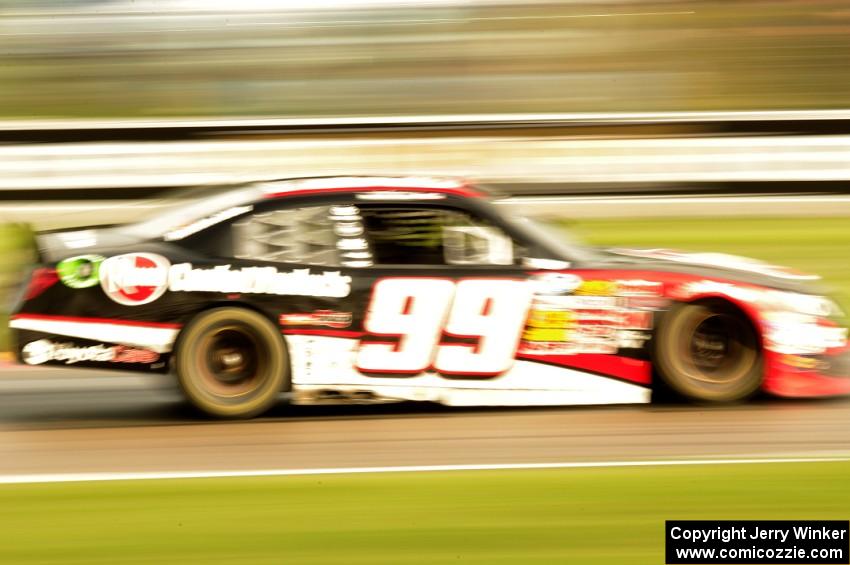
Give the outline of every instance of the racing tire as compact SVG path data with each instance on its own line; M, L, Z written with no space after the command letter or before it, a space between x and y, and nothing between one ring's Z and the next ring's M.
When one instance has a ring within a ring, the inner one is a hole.
M762 360L758 334L748 318L730 303L718 302L685 304L673 308L665 317L655 337L654 356L657 372L666 388L678 396L693 401L711 403L730 403L746 399L759 390L762 380Z
M224 307L202 312L181 332L174 359L174 365L180 387L191 404L204 413L219 418L250 418L265 412L277 402L281 393L289 387L290 369L287 351L279 330L266 318L257 312L242 308Z

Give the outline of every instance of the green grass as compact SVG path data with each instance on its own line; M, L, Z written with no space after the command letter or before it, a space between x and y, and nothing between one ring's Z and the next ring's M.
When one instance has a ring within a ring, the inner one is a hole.
M664 519L846 519L850 501L850 462L829 463L425 473L48 484L0 486L0 563L337 563L341 564L454 563L662 563Z
M583 112L845 108L850 104L850 90L846 76L846 55L850 46L845 1L811 0L807 2L696 0L685 3L641 2L634 16L628 2L600 9L615 17L582 17L601 10L588 4L519 2L512 5L470 5L338 13L334 26L298 26L301 20L323 20L331 15L287 16L292 26L242 26L236 21L178 19L161 14L170 25L148 25L143 22L101 20L82 27L76 17L65 18L64 26L74 34L56 33L61 16L48 17L46 26L35 18L21 24L11 13L28 11L22 0L0 0L6 26L0 69L0 117L5 118L98 118L192 116L216 117L253 115L306 116L542 112ZM34 3L63 11L75 9L69 2ZM177 35L172 27L185 27Z

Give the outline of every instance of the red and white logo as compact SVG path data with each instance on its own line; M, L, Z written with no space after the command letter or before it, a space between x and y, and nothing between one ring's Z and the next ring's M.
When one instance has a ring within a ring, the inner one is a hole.
M170 263L166 258L160 255L151 253L131 253L108 258L101 264L99 272L101 285L106 295L119 304L131 306L146 304L152 302L161 296L167 289L169 275Z

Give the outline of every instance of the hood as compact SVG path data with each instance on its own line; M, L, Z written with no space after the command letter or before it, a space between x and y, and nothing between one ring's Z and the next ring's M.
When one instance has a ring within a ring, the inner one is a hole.
M609 258L621 268L625 262L637 268L687 273L702 276L720 278L783 290L807 293L821 293L820 276L802 273L786 267L774 265L756 259L721 253L689 252L667 249L641 249L613 248L605 251Z

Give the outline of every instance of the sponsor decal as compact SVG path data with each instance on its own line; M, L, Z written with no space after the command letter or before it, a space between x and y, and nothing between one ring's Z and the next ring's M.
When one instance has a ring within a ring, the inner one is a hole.
M113 348L115 355L111 361L115 363L153 363L159 360L160 356L159 353L149 350L134 348L122 345L118 345Z
M561 310L532 309L529 314L527 326L537 328L568 328L575 325L576 315L573 311Z
M319 273L314 273L308 268L282 272L273 267L251 267L232 269L230 265L226 265L209 268L193 268L190 263L182 263L171 266L168 278L168 288L172 291L238 293L308 296L342 298L350 293L351 277L342 275L339 271L326 271Z
M83 255L65 259L59 262L56 267L57 273L62 283L71 288L77 289L88 288L97 285L99 281L99 269L104 257L97 255Z
M580 325L575 329L577 330L576 337L577 340L588 339L592 341L595 338L612 338L615 334L615 329L609 326L599 325Z
M310 313L302 313L280 314L279 319L280 324L286 326L322 326L334 328L344 328L349 327L352 321L352 313L348 312L340 312L329 310L317 310Z
M81 362L139 363L149 364L159 360L160 355L154 351L129 347L122 345L107 345L101 344L89 346L79 346L69 342L58 343L47 339L42 339L25 345L22 350L22 358L25 363L32 365L42 364L51 361L59 361L69 364Z
M627 280L619 280L615 281L617 288L617 295L625 297L659 297L663 295L663 284L657 281L653 281L636 279L631 279Z
M609 296L583 296L569 295L567 296L553 296L537 297L536 302L547 308L557 308L573 310L603 310L616 308L618 303L618 298Z
M586 354L590 353L595 354L599 354L612 355L618 352L617 344L609 341L586 342L582 343L570 342L535 342L523 341L520 345L518 352L522 354L551 355L565 355Z
M575 290L575 294L579 296L613 296L617 295L618 286L616 282L605 280L592 280L582 282L580 286Z
M575 274L567 273L548 273L533 276L531 280L536 294L541 295L562 295L573 294L577 296L618 297L661 297L663 293L663 286L661 282L637 279L609 280L584 280Z
M100 280L101 286L107 296L117 303L129 306L142 305L152 302L161 296L166 290L169 277L170 262L163 256L151 253L131 253L108 258L100 264Z
M178 292L208 292L310 296L325 297L346 297L350 291L351 277L342 275L338 270L314 273L308 268L282 272L273 267L245 267L234 270L229 264L206 268L198 268L189 263L171 264L165 257L151 253L131 253L108 258L101 263L99 271L101 285L106 295L120 304L131 306L146 304L155 301L167 290Z
M569 342L572 334L572 330L561 328L528 328L523 333L523 339L527 341L536 342Z
M578 353L576 345L568 342L542 342L522 341L517 353L526 354L551 355L570 355Z
M531 277L531 282L534 293L540 295L560 295L572 293L583 283L583 279L577 275L560 273L547 273Z
M585 310L576 312L576 317L580 325L600 325L624 329L639 329L644 330L651 329L653 313L649 311L611 310Z
M829 367L829 363L815 358L798 355L785 354L780 356L780 362L787 366L803 371L816 370L827 370Z
M653 313L650 311L627 311L626 310L618 312L619 319L616 327L627 329L648 330L652 328Z
M614 326L619 325L621 319L617 310L580 310L576 312L577 320L583 325L607 325Z
M614 354L621 348L642 348L651 335L648 331L653 325L653 312L648 310L635 310L624 308L618 303L628 299L611 296L579 295L565 296L537 296L528 316L519 351L523 353L569 355L583 353ZM594 284L583 286L586 292L611 292L616 290L600 281L586 281ZM645 292L646 285L641 281L631 288L636 292Z
M665 297L645 296L630 296L622 299L623 305L628 308L643 310L659 310L669 308L671 300Z
M609 340L599 340L597 341L588 341L583 343L579 343L578 346L580 350L579 353L589 353L611 355L618 353L618 347L616 342Z

